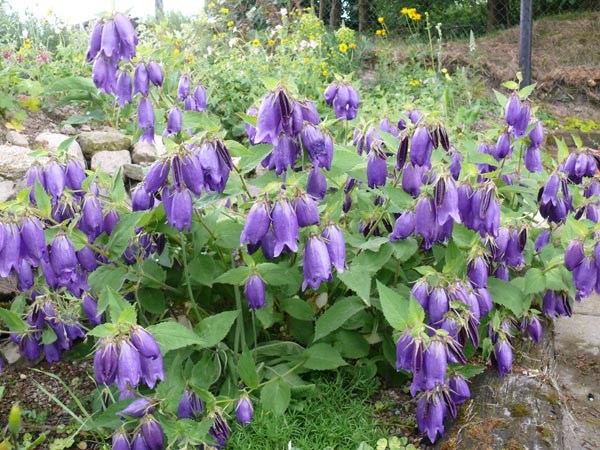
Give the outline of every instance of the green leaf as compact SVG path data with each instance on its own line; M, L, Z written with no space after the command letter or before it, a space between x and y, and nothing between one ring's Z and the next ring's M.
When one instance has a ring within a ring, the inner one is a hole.
M346 358L355 359L363 358L369 355L370 346L367 340L359 333L355 331L343 330L338 330L334 336L334 347L340 352L342 357Z
M143 211L136 211L122 216L108 239L107 247L111 256L117 257L121 257L124 251L130 244L130 240L135 233L135 226L145 212Z
M142 285L150 287L156 287L160 288L162 283L164 283L166 279L166 272L162 266L160 266L158 262L152 258L148 258L142 263L141 268L143 273L150 277L142 277Z
M418 323L422 323L425 316L423 309L416 301L409 298L404 298L399 294L381 283L377 280L377 288L379 293L379 297L384 316L390 325L395 329L401 331Z
M137 295L140 305L142 309L149 312L153 314L160 314L165 311L167 306L164 294L161 290L157 289L146 288L142 288L138 290Z
M353 264L350 268L342 273L338 273L338 277L348 288L352 290L368 305L370 305L370 296L372 277L370 273L364 270L358 265Z
M219 223L215 231L216 238L216 243L220 246L226 249L236 249L239 247L240 237L243 228L243 224L229 220Z
M14 313L10 311L0 307L0 318L4 322L11 332L16 333L25 331L30 327L27 323Z
M556 136L554 136L555 142L558 150L557 155L557 160L560 162L566 160L569 155L569 151L568 147L563 139L560 139Z
M546 279L544 273L540 269L536 268L530 268L527 272L525 276L525 294L533 294L537 293L542 292L546 289Z
M204 112L188 111L183 111L183 129L191 129L195 131L199 130L210 131L217 131L221 127L219 120L215 116L209 115Z
M119 322L122 312L131 306L125 299L108 285L106 285L99 296L98 307L98 314L108 309L111 322Z
M500 85L506 88L506 89L513 90L513 91L518 89L519 87L518 83L512 80L501 83L503 84Z
M204 342L193 330L173 321L168 321L147 327L148 331L152 334L158 343L163 354L163 355L169 351L178 349L192 345L199 345L204 346Z
M397 241L391 244L393 249L393 254L396 259L400 262L405 262L417 252L418 248L418 244L415 238L409 237L409 238L402 240Z
M238 373L241 379L248 388L255 389L259 386L259 377L254 360L250 352L245 345L242 354L238 361Z
M517 317L520 317L523 311L524 298L522 290L511 283L509 283L491 276L488 280L488 290L494 303L504 306L511 310Z
M362 271L363 270L373 273L377 272L389 259L393 252L393 246L389 242L381 246L379 252L374 252L366 250L356 257L352 265L360 266Z
M469 379L485 371L485 366L476 365L470 364L460 365L452 366L452 369L461 374L464 378Z
M42 344L48 345L51 344L57 340L57 336L53 329L50 327L46 327L42 333Z
M325 343L319 343L307 348L304 352L304 356L306 360L303 367L314 370L332 370L347 364L341 356L338 350L337 350L330 345Z
M318 318L316 323L314 340L315 342L341 327L346 321L357 313L365 308L365 304L357 297L349 297L336 301L330 308L326 310L324 314Z
M285 380L278 378L271 382L270 382L263 387L261 391L261 404L264 409L271 412L276 416L283 415L289 405L291 397L291 392L289 384Z
M218 354L208 351L204 351L199 361L194 366L191 373L190 382L194 388L208 389L216 382L217 382L222 372L222 366Z
M218 283L236 285L240 285L247 279L251 272L251 268L244 266L240 267L234 268L223 274L215 279L213 283Z
M280 305L282 310L287 313L291 316L297 319L305 321L312 321L314 314L312 309L305 301L295 297L293 298L285 299L281 300Z
M198 254L189 262L188 267L191 281L193 285L202 285L212 287L218 269L214 258L205 254Z
M36 178L34 186L34 193L36 204L38 208L45 218L49 218L51 215L51 201L50 197L42 186L37 178Z
M567 281L568 279L568 273L565 267L559 267L545 273L546 285L547 289L555 291L568 291L570 287Z
M448 244L446 249L445 256L445 264L443 270L444 273L451 274L459 274L464 271L465 263L465 259L464 254L458 247L454 240L451 240Z
M536 88L536 83L533 83L519 90L519 96L521 100L523 100L530 96Z
M195 328L204 347L213 347L223 340L227 335L239 313L239 311L226 311L206 318Z
M508 99L505 95L494 89L493 91L499 104L502 108L505 108L507 101L508 103Z
M295 268L289 267L289 263L282 263L278 264L270 263L262 263L257 265L257 269L261 277L268 285L273 286L296 285L299 287L302 281L299 271Z

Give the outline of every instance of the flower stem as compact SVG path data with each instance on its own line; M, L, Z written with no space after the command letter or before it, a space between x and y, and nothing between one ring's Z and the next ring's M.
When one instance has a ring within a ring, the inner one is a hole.
M183 242L182 249L182 258L184 269L184 275L186 284L187 292L191 302L194 313L199 324L203 320L198 306L195 299L191 286L187 257L187 241L185 235L181 232L181 237Z

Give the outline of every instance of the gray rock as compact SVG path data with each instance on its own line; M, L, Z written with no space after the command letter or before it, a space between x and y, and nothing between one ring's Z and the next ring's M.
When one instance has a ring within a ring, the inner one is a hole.
M55 153L62 142L70 138L70 137L65 134L46 132L42 132L35 139L35 144L53 153ZM73 141L70 145L67 151L69 156L80 160L85 163L85 160L81 148L77 141Z
M126 164L131 164L131 156L128 150L122 150L118 151L98 151L92 156L91 163L92 170L99 169L111 175L114 175L118 169Z
M31 150L26 147L10 145L0 145L0 177L14 181L19 181L24 178L28 170L34 162L35 160L30 154Z
M96 153L102 151L121 151L129 149L131 146L132 142L131 138L117 131L90 131L80 133L77 140L86 158L90 158Z
M123 173L128 179L136 181L142 181L144 177L143 166L136 164L124 164L123 167Z
M13 198L16 194L15 184L13 181L0 179L0 204L8 200Z
M4 357L8 364L14 364L20 360L21 356L19 352L19 346L11 340L7 340L0 344L0 352Z
M78 132L77 131L72 125L68 124L64 124L61 128L60 131L62 134L70 135L74 135Z
M9 130L6 135L6 139L9 143L17 146L28 147L29 144L27 136L24 135L16 131L12 130Z
M134 144L132 154L132 159L135 164L148 164L153 162L161 156L165 154L166 150L160 135L155 135L153 143L148 143L144 141L139 141Z

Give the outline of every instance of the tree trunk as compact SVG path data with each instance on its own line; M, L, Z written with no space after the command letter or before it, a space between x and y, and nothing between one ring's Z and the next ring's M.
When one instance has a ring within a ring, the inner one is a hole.
M488 30L491 30L509 24L509 0L487 0L488 18Z
M359 26L359 32L365 32L368 27L368 0L359 0L358 6Z
M322 22L323 21L325 20L326 8L327 0L320 0L319 3L319 18Z
M338 28L341 23L341 0L332 0L331 3L330 18L329 23L331 28Z
M157 19L164 17L164 9L163 0L155 0L155 15Z

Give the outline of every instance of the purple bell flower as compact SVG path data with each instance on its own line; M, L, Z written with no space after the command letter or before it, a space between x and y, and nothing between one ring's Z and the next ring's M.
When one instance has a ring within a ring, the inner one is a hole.
M258 143L267 143L276 144L282 129L281 116L280 108L275 93L271 92L265 96L258 111L257 120L255 142Z
M494 349L494 360L497 366L497 369L501 377L512 371L512 365L513 355L512 348L510 344L507 340L501 339L496 342Z
M327 181L325 177L319 170L318 165L315 165L308 175L307 180L307 185L306 189L308 194L317 200L321 201L325 196L327 188Z
M311 122L313 125L318 125L320 121L320 117L318 112L313 102L309 101L310 100L306 100L298 103L301 109L302 113L302 117L303 121Z
M321 155L325 153L325 137L322 131L316 126L308 122L307 121L301 132L301 136L302 142L307 151L310 158L313 163L314 164L321 159Z
M339 88L337 82L333 81L327 88L324 93L324 97L326 104L330 105L331 106L335 97L336 97Z
M36 267L42 257L44 257L47 253L44 231L40 222L35 216L28 216L22 221L20 232L20 255L24 258L31 264ZM0 234L2 234L0 248L4 247L5 236L4 234L5 228L0 226Z
M583 261L585 256L583 242L579 240L572 240L565 251L564 258L565 266L569 271L573 271Z
M230 428L225 420L222 415L218 412L214 413L214 420L213 425L209 428L209 433L216 442L216 449L220 450L224 449L227 443L230 433Z
M187 390L186 389L183 393L178 406L178 419L191 419L198 418L202 414L204 410L204 406L201 400L195 392Z
M158 381L164 381L165 379L164 369L162 355L155 358L148 358L140 355L141 378L144 383L151 389L153 389Z
M147 142L152 142L154 139L154 120L155 122L154 110L151 102L146 96L140 100L138 107L137 113L138 119L138 127L144 131L140 139Z
M131 450L130 445L124 430L119 430L113 434L112 439L112 443L111 450Z
M84 198L79 224L79 228L92 240L102 233L103 229L103 217L102 206L98 198L94 195L89 195Z
M253 274L248 277L244 287L244 292L248 305L249 309L254 310L262 308L266 305L266 293L265 284L258 274Z
M461 218L458 205L458 192L453 178L449 177L443 177L438 180L435 187L434 196L436 210L437 224L442 226L451 219L456 222L460 222Z
M456 374L450 378L448 385L450 390L450 396L452 400L456 405L460 405L466 402L471 396L470 390L467 382L463 376Z
M102 35L104 25L104 21L98 21L95 25L91 33L89 45L86 56L86 61L91 62L95 59L101 49Z
M541 152L539 147L529 146L525 152L525 165L527 169L531 172L542 172Z
M163 72L161 67L158 63L154 61L150 61L147 66L148 77L151 83L158 87L162 87L163 82L164 78Z
M56 161L52 161L45 167L44 172L44 178L47 192L51 195L55 202L62 194L64 190L66 183L65 173L63 169Z
M590 296L594 290L596 285L598 269L597 268L594 259L590 257L585 257L581 263L573 269L572 273L573 275L573 283L577 291L577 300Z
M331 263L336 269L338 273L343 273L346 268L346 248L343 233L337 225L333 223L329 223L324 229L321 235L325 242Z
M443 435L445 429L444 426L444 421L447 409L440 395L435 393L434 394L426 393L420 397L417 403L417 408L416 412L418 428L421 433L427 435L430 442L434 443L439 435Z
M58 233L55 237L51 245L50 252L50 263L53 270L61 281L71 279L76 272L78 262L73 245L66 235L62 233Z
M77 259L82 269L87 272L91 272L95 270L98 266L98 256L94 250L87 246L85 246L76 252Z
M307 239L305 247L303 262L304 281L301 288L304 290L309 286L314 290L318 289L322 281L328 282L332 280L331 267L331 262L326 245L319 236L313 235Z
M167 126L165 130L165 135L173 135L178 133L181 131L183 118L182 114L181 109L175 106L169 111L167 121Z
M274 256L277 257L286 249L292 252L298 251L298 243L299 237L297 216L288 200L281 199L277 201L271 214L275 242L274 249Z
M253 408L251 400L249 399L247 395L243 395L238 401L235 408L236 419L239 424L243 426L247 426L251 422L253 418Z
M535 241L535 252L539 252L550 242L551 234L549 230L543 230L538 236Z
M162 450L164 445L165 440L164 435L162 428L158 422L151 416L147 416L143 418L141 425L141 432L149 450Z
M206 92L204 88L201 84L198 84L195 89L193 95L195 102L196 107L196 111L202 111L206 110Z
M411 291L411 293L415 299L416 299L423 309L427 309L429 304L430 288L426 280L422 279L416 282Z
M135 326L132 330L130 336L130 340L133 345L141 355L145 357L154 359L160 357L161 353L158 344L150 332L139 326Z
M435 324L440 322L443 320L444 316L449 310L449 301L446 292L443 288L439 287L438 288L434 288L429 296L427 307L427 310L429 318L429 324Z
M149 210L153 208L155 199L153 195L152 195L145 191L144 184L138 184L131 194L132 211L142 211Z
M393 231L389 238L392 243L399 240L403 240L407 238L414 233L415 225L415 214L411 211L406 211L399 217L396 220Z
M74 158L68 159L67 165L65 169L65 184L69 189L74 190L81 190L82 184L86 177L84 166L80 160Z
M147 173L144 180L144 186L147 193L153 194L159 190L164 186L168 176L170 168L170 164L166 161L159 160L152 164Z
M481 288L485 288L487 285L488 272L488 268L485 260L481 257L476 257L468 264L468 276L471 283L474 287Z
M181 232L185 229L191 232L191 226L193 214L193 202L190 192L186 189L177 190L172 194L165 188L162 195L163 203L168 222L172 227L176 228Z
M422 237L425 248L430 248L435 238L437 220L436 222L435 208L433 200L428 197L422 197L418 200L415 212L415 234Z
M136 56L136 46L138 42L138 38L133 25L130 19L121 13L117 12L114 17L114 22L118 33L120 44L121 56L125 61L129 61L132 57Z
M521 103L519 98L517 94L513 93L509 98L506 105L505 110L505 120L508 125L513 126L518 122L520 115L521 107Z
M132 103L133 99L132 98L133 94L132 89L132 82L131 77L127 71L119 71L116 80L116 85L115 92L117 99L117 103L121 108L127 103Z
M401 181L402 189L413 196L415 198L419 196L421 187L423 183L424 168L418 165L414 165L409 161L404 167L402 174L402 179Z
M16 265L15 269L17 276L19 289L22 291L26 291L33 287L34 282L34 278L32 269L30 264L23 259Z
M95 353L93 364L95 379L98 384L102 384L109 385L113 384L116 378L119 364L119 357L117 347L114 341L105 339L101 339L98 347Z
M373 188L383 186L386 184L387 170L386 158L385 153L373 150L369 154L367 162L367 173L368 187Z
M190 87L190 80L188 74L183 74L180 79L178 85L177 96L178 100L183 101L187 96L188 98Z
M269 210L271 205L266 201L258 201L253 204L249 212L240 237L240 245L250 244L254 245L259 244L267 233L271 222Z
M117 212L113 210L109 210L106 214L103 221L103 227L106 234L109 235L111 234L119 220L119 216Z
M319 224L320 219L317 205L314 199L305 193L302 193L297 195L294 200L294 206L298 222L298 226L302 227Z
M535 147L539 148L541 145L543 141L544 135L543 128L541 122L538 121L534 127L530 132L529 134L529 138L533 147Z
M529 124L530 120L530 106L524 102L521 106L518 118L515 124L513 125L512 130L515 137L522 137L524 134Z
M445 344L439 339L433 339L425 351L423 364L426 381L426 389L432 389L437 385L444 385L445 378L447 367L447 356Z
M132 441L131 450L150 450L150 448L149 447L140 433L136 432L134 436Z
M125 339L120 341L119 346L118 366L116 379L119 390L124 391L128 386L134 388L138 386L141 378L141 373L140 356L138 352L128 340Z
M540 320L536 317L532 317L529 321L527 328L529 334L533 341L537 344L541 343L542 335L542 326Z
M402 370L411 371L420 371L422 366L422 340L417 341L410 333L410 330L405 330L400 336L397 342L396 349L396 370L398 371Z
M93 326L97 326L104 322L104 313L98 313L98 303L94 298L89 295L85 295L82 301L82 307L85 314L89 321Z
M413 165L422 166L429 166L432 152L433 150L433 144L429 132L425 126L418 126L413 135L410 148L410 160Z
M113 20L109 20L104 23L102 31L101 40L101 50L104 56L109 59L115 54L115 56L119 57L118 42L119 38L118 34L117 29Z

